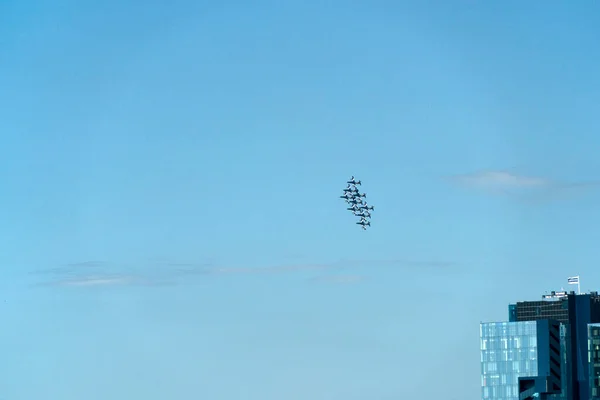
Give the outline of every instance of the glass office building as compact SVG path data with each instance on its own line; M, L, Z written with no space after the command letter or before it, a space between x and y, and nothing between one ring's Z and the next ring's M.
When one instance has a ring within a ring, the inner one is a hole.
M480 329L482 399L507 400L519 400L519 377L538 376L538 345L537 340L538 324L537 320L527 322L501 322L481 323Z
M566 324L560 324L560 347L561 381L561 393L557 394L553 394L548 396L548 400L562 400L571 399L569 394L568 375L569 377L568 368L568 360L571 356L570 349L568 345L570 341L569 331Z
M600 324L588 324L588 352L589 372L590 390L591 400L600 400Z
M585 295L561 291L542 296L542 300L517 302L508 306L508 322L496 322L482 323L480 327L481 373L482 400L528 400L536 398L551 400L600 400L600 297L596 291Z

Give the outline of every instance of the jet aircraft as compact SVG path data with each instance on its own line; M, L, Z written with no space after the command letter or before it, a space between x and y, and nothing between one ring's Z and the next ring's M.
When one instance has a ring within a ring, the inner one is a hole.
M357 205L361 206L367 204L364 201L359 198L353 198L348 200L347 199L347 203L355 205Z
M370 221L362 220L361 221L356 223L356 224L361 225L364 230L366 230L366 226L370 226Z
M375 210L373 206L368 206L366 201L367 193L361 193L357 187L357 185L362 185L361 180L356 180L353 175L347 183L347 187L343 191L343 195L339 197L343 199L348 205L347 210L352 212L352 214L360 219L356 224L360 225L365 230L370 226L371 210Z
M361 199L353 195L348 195L343 197L347 203L353 202L357 202L361 201Z

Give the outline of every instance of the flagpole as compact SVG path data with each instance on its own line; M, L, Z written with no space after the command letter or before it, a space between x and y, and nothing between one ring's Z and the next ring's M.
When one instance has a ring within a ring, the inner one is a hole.
M578 289L577 294L580 295L581 293L580 277L578 274L577 276L573 276L568 278L568 284L577 284Z

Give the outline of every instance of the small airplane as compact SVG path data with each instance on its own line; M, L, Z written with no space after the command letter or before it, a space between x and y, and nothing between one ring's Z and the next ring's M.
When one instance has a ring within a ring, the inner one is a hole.
M358 204L354 204L348 208L347 209L347 210L355 212L360 212L361 210L360 206Z
M345 193L344 195L340 196L340 198L348 200L356 198L355 197L354 195L349 193Z
M356 223L356 224L361 225L364 230L366 230L366 226L370 226L370 222L361 220L361 221Z
M364 201L358 198L354 198L347 200L347 203L359 206L359 207L365 205Z
M366 203L363 203L363 204L360 208L364 210L374 210L374 206L367 206Z
M356 181L353 175L349 181L347 181L348 184L353 185L360 185L362 184L361 181Z
M353 195L356 197L362 198L366 198L367 197L366 193L362 193L361 195L358 191Z
M371 218L371 214L367 211L363 211L361 212L357 210L355 212L353 208L354 214L356 216L358 216L364 218Z

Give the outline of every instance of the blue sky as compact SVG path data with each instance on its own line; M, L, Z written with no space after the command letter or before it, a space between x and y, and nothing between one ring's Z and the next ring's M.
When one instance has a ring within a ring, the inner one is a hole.
M348 400L414 398L476 399L479 395L478 323L483 320L505 320L508 302L539 298L544 291L565 287L567 276L581 274L582 290L598 289L599 170L598 147L600 3L471 2L163 1L9 1L0 4L0 216L1 262L0 398L9 400L54 399ZM338 197L351 174L360 179L374 210L371 229L363 232Z

